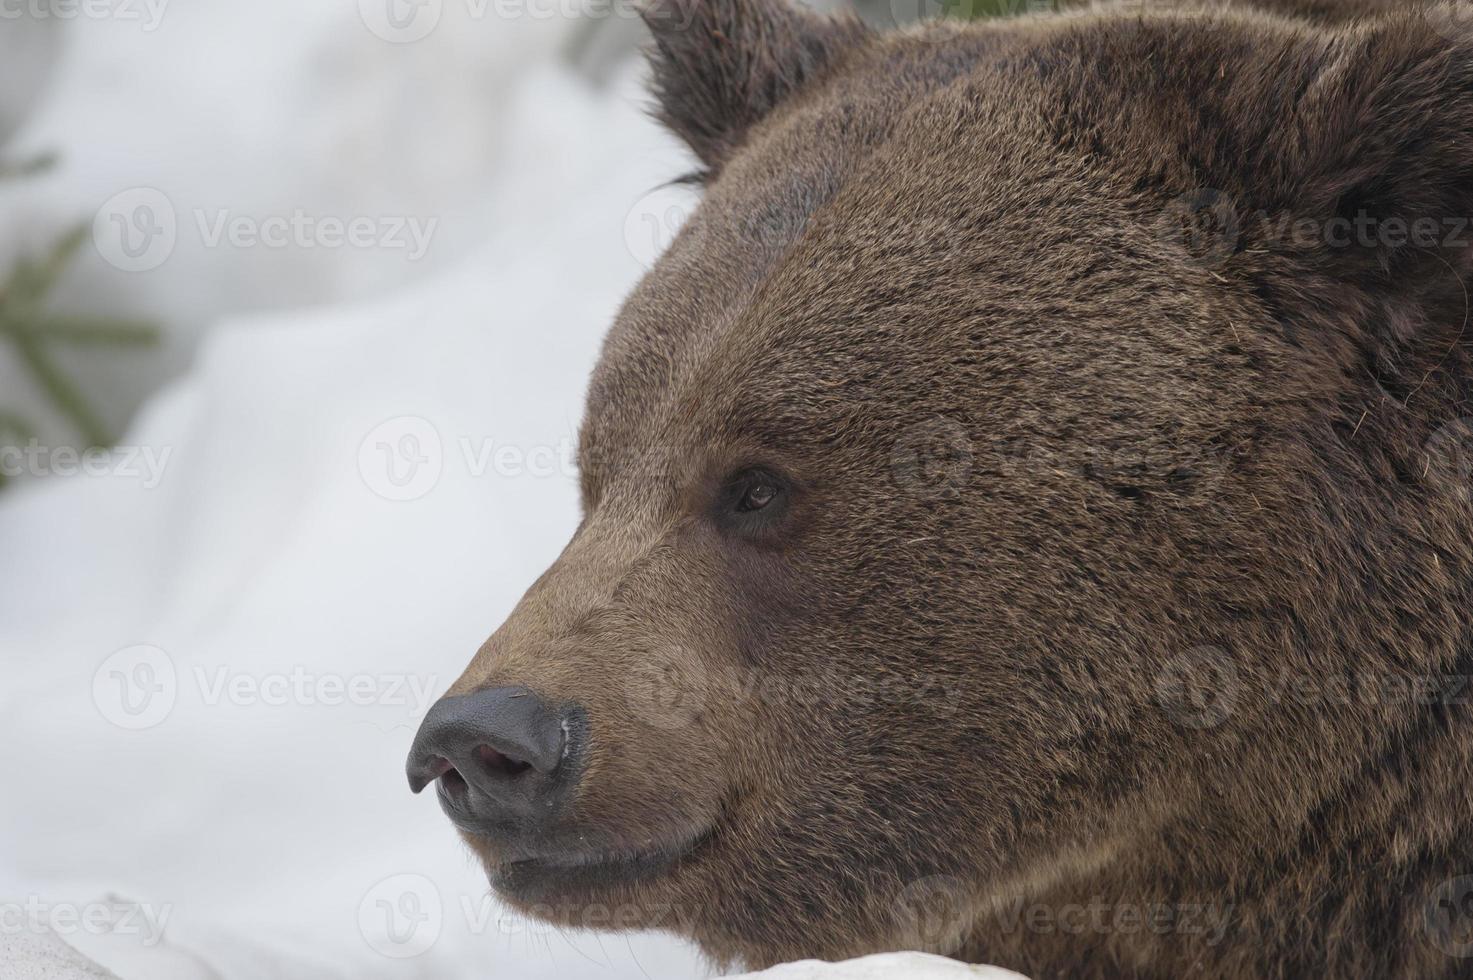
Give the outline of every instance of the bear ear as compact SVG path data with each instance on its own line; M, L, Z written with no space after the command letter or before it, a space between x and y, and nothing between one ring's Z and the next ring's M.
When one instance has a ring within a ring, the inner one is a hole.
M1242 176L1240 204L1255 201L1265 233L1242 244L1266 258L1260 269L1279 269L1278 281L1265 284L1265 295L1344 310L1349 296L1396 340L1406 340L1430 323L1465 313L1464 281L1473 261L1473 79L1473 8L1413 7L1399 15L1343 31L1321 41L1250 112L1261 117L1238 152L1254 162Z
M853 16L824 17L791 5L785 0L651 0L641 12L655 40L649 53L658 118L689 145L712 176L751 128L775 107L830 66L845 51L866 39L869 31Z

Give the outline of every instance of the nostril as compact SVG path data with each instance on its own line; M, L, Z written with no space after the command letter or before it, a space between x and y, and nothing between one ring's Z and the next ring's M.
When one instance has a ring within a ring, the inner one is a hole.
M468 785L465 779L457 769L450 767L439 777L440 784L442 791L453 798L460 799L467 793Z
M473 755L488 773L506 778L516 777L531 768L531 763L503 753L487 745L482 744L476 747Z

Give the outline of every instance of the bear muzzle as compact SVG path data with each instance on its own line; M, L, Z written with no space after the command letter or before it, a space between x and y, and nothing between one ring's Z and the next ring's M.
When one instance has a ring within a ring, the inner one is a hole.
M518 842L540 836L575 788L579 773L578 744L579 711L568 706L556 711L529 689L520 686L496 688L443 698L429 710L412 744L406 767L411 790L416 794L435 782L441 807L460 830L515 848Z

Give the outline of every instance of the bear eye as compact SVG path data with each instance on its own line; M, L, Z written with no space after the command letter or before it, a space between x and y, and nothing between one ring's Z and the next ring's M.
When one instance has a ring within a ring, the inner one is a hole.
M735 473L725 481L719 494L714 517L718 524L730 531L745 535L762 534L767 529L773 528L788 508L789 488L785 480L766 468L748 468Z
M736 506L736 511L744 513L760 510L772 502L780 492L777 486L772 482L763 480L759 479L747 485Z

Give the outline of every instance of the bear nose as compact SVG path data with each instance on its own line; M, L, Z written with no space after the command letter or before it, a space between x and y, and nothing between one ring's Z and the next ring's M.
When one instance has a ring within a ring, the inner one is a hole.
M438 778L442 805L457 824L478 831L487 823L522 822L542 814L551 796L566 781L568 766L563 765L567 738L564 721L531 691L523 687L503 687L442 699L429 710L412 744L406 768L411 790L416 794Z

